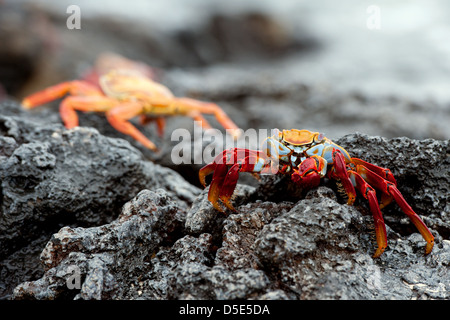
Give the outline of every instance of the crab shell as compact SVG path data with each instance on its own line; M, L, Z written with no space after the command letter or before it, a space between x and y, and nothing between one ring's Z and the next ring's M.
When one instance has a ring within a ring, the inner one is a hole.
M345 159L346 163L351 163L351 158L347 151L327 138L321 133L294 129L281 131L275 128L273 135L265 140L262 147L263 152L274 161L279 161L279 168L282 173L289 173L292 167L297 167L307 158L315 156L321 157L326 160L327 165L333 164L333 158L332 153L334 148L341 151ZM321 176L324 176L326 172L326 166L324 164Z

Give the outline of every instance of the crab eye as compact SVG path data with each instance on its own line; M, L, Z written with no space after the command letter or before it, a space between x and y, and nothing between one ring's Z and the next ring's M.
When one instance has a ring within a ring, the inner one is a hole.
M282 133L279 129L275 128L273 129L272 130L272 138L277 139L275 140L281 141L283 137Z
M325 137L323 133L319 133L315 138L315 141L318 142L319 142L325 139Z

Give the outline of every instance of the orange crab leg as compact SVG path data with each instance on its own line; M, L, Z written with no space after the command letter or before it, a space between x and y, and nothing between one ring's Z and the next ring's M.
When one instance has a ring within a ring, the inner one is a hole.
M361 194L368 200L370 209L373 216L375 229L376 238L378 247L376 251L373 256L375 258L379 257L383 253L387 246L387 240L386 229L384 221L376 196L376 192L356 171L348 170L349 177L354 181L356 187Z
M207 102L198 101L190 98L174 98L175 102L175 111L195 118L196 117L201 121L206 121L203 117L199 117L198 113L210 114L214 115L219 123L226 129L232 130L232 134L235 139L239 137L241 133L238 127L227 115L219 106L213 103ZM209 125L206 126L210 127Z
M63 121L65 125L68 129L78 126L78 117L75 110L86 112L105 112L118 104L116 100L109 98L105 96L70 96L62 100L60 107L60 114Z
M163 117L153 117L144 114L140 116L140 121L141 125L145 125L149 123L154 121L156 123L157 127L158 134L161 138L164 134L165 124L165 118Z
M22 102L24 109L30 109L49 102L60 98L69 93L73 95L92 96L103 96L102 92L95 86L87 82L83 81L79 81L74 81L64 82L57 85L52 86L28 96L24 98Z
M132 124L128 120L143 113L143 109L142 104L138 102L127 102L113 108L106 112L107 119L112 126L117 130L123 133L132 137L146 147L152 150L156 151L157 149L156 145L151 141L143 134Z
M357 172L374 187L382 192L387 195L393 197L402 210L410 219L416 227L426 241L427 243L425 251L427 255L431 252L434 245L434 238L432 234L420 217L416 214L406 201L394 183L385 180L374 172L362 165L357 165Z
M186 115L194 119L196 121L201 123L202 128L207 129L211 129L212 127L209 123L203 116L200 112L196 111L193 111L189 113Z

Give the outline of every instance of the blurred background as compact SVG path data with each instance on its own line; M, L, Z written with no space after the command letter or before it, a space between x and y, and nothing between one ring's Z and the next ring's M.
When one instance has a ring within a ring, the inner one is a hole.
M297 0L229 0L225 1L205 0L115 0L102 1L72 0L2 0L0 4L0 99L22 99L25 95L62 81L79 78L91 67L100 53L109 51L146 63L155 68L158 79L178 95L217 102L241 128L301 128L324 132L331 139L356 131L387 137L405 136L418 139L448 139L450 135L450 3L445 0L416 1L398 0L301 1ZM182 126L192 126L192 120L178 119L169 123L168 130ZM79 9L79 25L72 29L75 21ZM57 113L57 106L51 106L52 113ZM81 124L96 126L82 119ZM212 125L220 127L212 118ZM50 121L61 121L55 117Z

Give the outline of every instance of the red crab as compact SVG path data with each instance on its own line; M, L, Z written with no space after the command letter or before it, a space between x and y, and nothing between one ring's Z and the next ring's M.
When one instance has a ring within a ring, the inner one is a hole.
M380 256L388 245L384 220L380 209L384 207L394 199L403 211L411 220L426 241L426 254L431 253L434 243L434 238L430 231L419 216L413 211L397 188L395 179L390 170L369 163L357 158L352 158L345 149L329 140L322 134L305 130L275 130L275 134L264 141L263 146L263 151L235 148L223 151L213 162L203 167L199 172L200 182L205 186L205 177L213 172L208 198L216 210L223 211L219 200L229 209L235 211L230 201L238 180L239 172L249 172L255 174L280 174L289 175L292 181L302 187L311 188L318 186L324 176L340 181L348 198L348 204L352 206L356 197L355 189L368 201L374 221L376 237L378 248L374 254L375 258ZM381 191L382 195L379 205L375 189Z

